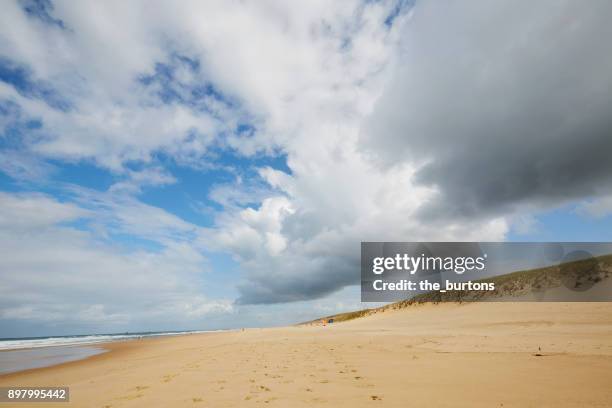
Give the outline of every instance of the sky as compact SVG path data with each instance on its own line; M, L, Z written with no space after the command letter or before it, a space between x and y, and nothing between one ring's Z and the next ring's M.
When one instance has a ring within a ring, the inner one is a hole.
M209 329L281 325L368 306L359 302L360 241L612 241L612 24L612 2L548 1L322 1L79 1L3 1L0 16L0 337L158 330Z

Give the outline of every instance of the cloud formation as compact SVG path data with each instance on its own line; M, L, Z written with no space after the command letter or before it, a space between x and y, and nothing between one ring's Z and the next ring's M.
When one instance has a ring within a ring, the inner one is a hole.
M608 22L612 7L609 2L595 1L587 7L576 1L546 1L527 3L477 1L464 4L443 1L418 3L403 31L400 54L395 62L394 71L362 134L362 149L375 152L382 165L391 166L398 162L411 161L420 165L415 178L417 183L439 189L439 195L424 213L437 217L478 216L484 214L507 214L521 206L536 208L609 192L612 181L612 162L606 158L612 149L612 120L609 111L612 95L612 48L608 40L612 35L612 28Z
M606 20L612 11L608 2L543 1L536 4L480 1L461 5L451 2L362 1L336 2L102 2L6 3L0 16L0 127L3 139L0 170L26 186L23 193L1 192L3 271L6 295L0 308L4 318L66 320L70 310L82 310L74 319L120 325L131 319L146 324L156 319L186 323L224 313L236 318L242 313L262 319L262 313L249 305L293 302L300 307L334 308L331 295L346 296L359 280L359 241L504 240L514 223L526 229L535 223L531 213L585 197L596 197L585 213L606 213L611 175L609 110L612 88L611 30ZM228 173L209 184L206 201L187 204L206 214L198 222L145 202L144 192L182 184L179 168L208 178L211 170ZM112 174L112 186L99 190L61 182L54 193L37 193L42 179L46 191L63 165L85 163ZM228 254L238 264L239 274L226 281L228 272L210 266L215 253ZM223 295L210 298L214 281L224 282Z
M52 161L60 170L64 163L89 164L110 172L117 181L106 192L61 183L56 197L31 193L4 193L2 205L22 212L9 219L5 229L6 269L7 294L24 290L16 276L23 276L32 286L23 299L7 295L2 306L4 319L69 319L68 310L89 311L76 320L96 319L121 324L125 318L149 322L161 310L167 320L180 321L196 311L228 310L227 299L207 299L201 295L208 253L213 250L231 254L243 270L245 283L256 295L242 295L241 304L313 299L355 283L345 266L329 286L322 281L321 264L333 269L347 263L333 246L325 253L318 253L326 229L332 232L341 225L336 221L322 228L355 197L356 184L346 184L347 197L337 201L331 196L349 173L344 170L331 182L324 173L340 168L344 149L353 147L359 119L369 110L398 34L394 27L404 14L396 2L348 3L310 2L290 5L284 2L207 3L132 2L78 3L56 1L52 3L7 3L0 18L0 89L2 134L11 149L2 170L34 191ZM180 182L166 164L202 170L219 167L237 173L236 183L215 185L208 195L215 205L214 222L205 229L139 200L143 190ZM269 168L241 169L214 161L227 152L240 158L287 156L288 174ZM44 227L22 211L25 205L75 212L67 219L47 217ZM294 253L304 259L301 279L283 265ZM279 276L279 285L262 290L266 283L258 275L274 266L270 276ZM14 222L18 219L40 233L32 238ZM303 246L320 259L314 262L299 253ZM351 210L341 223L352 222L359 211ZM141 282L143 297L128 295ZM49 282L49 275L62 280L62 289ZM304 291L298 287L305 278L311 288ZM145 299L160 299L153 308ZM226 271L214 271L220 281ZM359 162L354 169L366 171Z
M360 102L375 100L371 115L367 108L352 120L339 116L312 124L310 134L323 135L314 146L298 137L287 143L292 176L268 170L264 174L269 183L286 194L291 213L276 214L285 251L263 259L265 235L261 235L262 248L244 264L249 266L248 280L241 286L241 303L285 301L319 296L356 281L358 267L357 246L360 240L503 240L511 223L522 229L530 212L550 208L585 197L607 193L612 182L612 163L606 158L612 149L612 126L608 112L612 96L612 55L608 39L612 33L606 17L612 13L609 3L599 1L591 9L575 2L541 2L537 4L493 3L482 1L467 5L450 2L418 2L401 28L397 53L388 57L393 61L381 95L373 91Z
M0 266L2 281L0 308L0 319L40 322L50 325L68 325L77 323L96 330L115 330L119 327L127 328L168 327L168 321L179 327L185 327L212 315L232 313L231 299L207 299L198 288L203 285L206 261L198 249L184 236L192 231L185 223L161 211L130 200L119 202L105 198L88 197L89 210L70 203L62 203L46 195L26 193L15 195L0 192ZM125 247L120 250L110 237L119 234L131 234L161 247L158 251ZM78 222L97 223L108 227L105 233L95 229L79 228ZM103 213L113 219L104 220Z

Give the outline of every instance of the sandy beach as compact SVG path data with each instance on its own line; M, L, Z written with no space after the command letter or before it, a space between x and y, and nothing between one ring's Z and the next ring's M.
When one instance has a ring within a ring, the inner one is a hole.
M76 362L0 376L0 386L70 386L71 401L67 406L111 408L131 407L209 406L214 407L259 406L297 407L303 406L360 407L390 406L481 407L597 407L612 406L612 303L476 303L472 304L417 305L402 310L388 311L352 321L324 326L302 326L213 333L111 343L104 345L110 352Z

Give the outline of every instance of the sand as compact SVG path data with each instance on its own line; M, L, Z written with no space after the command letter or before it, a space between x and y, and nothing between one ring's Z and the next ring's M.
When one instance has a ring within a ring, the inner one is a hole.
M612 407L612 303L477 303L473 304L420 305L332 325L248 330L130 341L105 345L111 352L80 361L0 377L0 386L71 386L71 402L53 406L98 407L268 407L413 407ZM44 405L19 403L19 407Z

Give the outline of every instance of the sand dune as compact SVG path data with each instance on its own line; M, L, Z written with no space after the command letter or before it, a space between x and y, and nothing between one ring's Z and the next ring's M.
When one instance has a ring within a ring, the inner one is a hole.
M227 407L250 406L302 407L313 406L346 407L528 407L612 407L612 303L523 303L422 304L399 310L390 310L339 324L250 330L185 336L109 344L111 352L82 361L0 377L0 385L71 386L71 402L61 406L98 407Z

